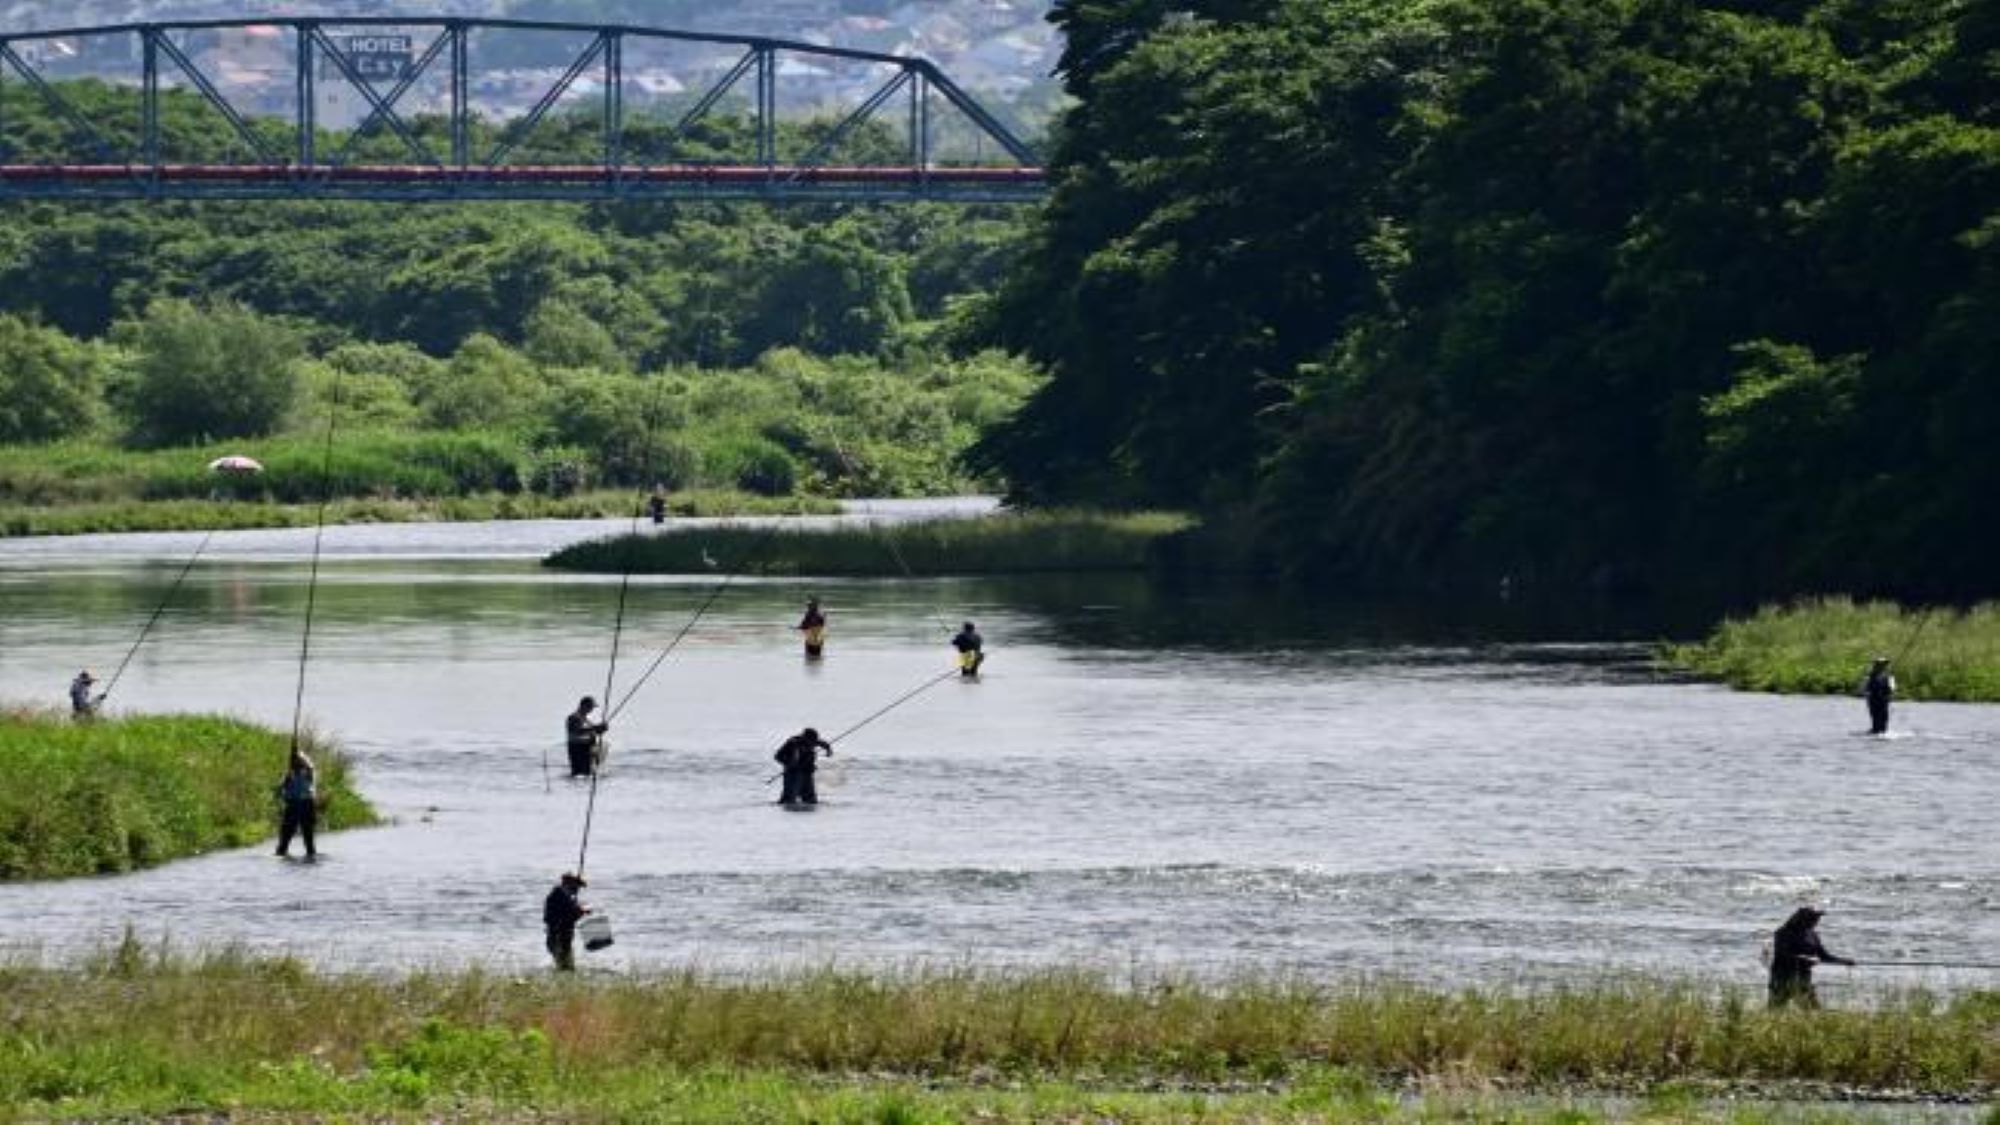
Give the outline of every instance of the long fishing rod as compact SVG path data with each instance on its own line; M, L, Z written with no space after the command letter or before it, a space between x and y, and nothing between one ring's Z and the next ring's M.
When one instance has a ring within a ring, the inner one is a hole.
M959 670L954 668L927 679L918 685L827 741L829 747L836 745L872 723L948 679L960 675ZM767 779L764 784L768 785L783 776L782 772Z
M108 699L149 634L166 610L196 562L202 555L215 533L214 528L205 533L192 554L188 558L117 667L96 702L101 704Z
M878 537L888 549L894 560L907 578L914 581L917 577L897 545L893 534L886 531ZM829 431L829 439L832 443L836 454L852 476L859 477L854 461L850 458L836 434ZM929 607L933 617L948 635L956 632L939 606L933 602ZM872 513L867 499L862 500L864 515L869 516L872 525Z
M290 749L296 754L299 750L304 698L312 627L316 602L317 577L319 573L326 516L331 497L331 465L337 419L340 406L340 382L337 378L333 384L332 400L329 409L322 461L321 488L309 574L308 595L302 631Z
M1854 965L1860 967L1921 967L1984 970L2000 970L2000 963L1929 960L1891 960L1889 961L1853 961Z
M644 501L636 502L623 556L623 569L614 621L614 630L605 683L604 698L608 701L612 694L637 546L639 521L644 509ZM590 787L580 845L576 873L580 878L584 873L587 850L594 818L594 809L603 770L601 754L592 764ZM604 723L608 726L611 716L607 711Z
M747 568L739 564L746 564L783 530L783 524L774 521L761 537L733 563L730 569L668 643L655 657L618 702L606 711L606 720L610 721L623 711L719 598Z
M1925 609L1918 623L1895 656L1894 663L1900 664L1929 623L1935 613L1935 609Z

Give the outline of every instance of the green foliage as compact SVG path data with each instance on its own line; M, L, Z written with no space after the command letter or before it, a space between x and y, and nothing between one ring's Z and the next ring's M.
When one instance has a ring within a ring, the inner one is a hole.
M1804 1094L1836 1082L1847 1096L1879 1090L1977 1099L2000 1079L1987 1041L1996 1028L1990 996L1941 1004L1926 996L1889 997L1860 1011L1771 1013L1736 992L1674 983L1601 984L1549 992L1439 992L1392 984L1238 979L1213 984L1181 979L1129 981L1067 967L1012 974L930 969L880 976L825 969L723 979L692 971L591 981L498 975L477 969L398 976L317 974L291 960L262 961L228 949L190 958L128 941L70 971L16 964L0 967L13 1021L0 1041L0 1105L28 1116L130 1117L209 1111L337 1116L542 1115L628 1120L1377 1120L1490 1119L1492 1112L1452 1115L1449 1101L1401 1105L1409 1089L1535 1092L1558 1103L1502 1101L1507 1121L1577 1120L1570 1098L1652 1089L1641 1115L1687 1121L1702 1103L1685 1091L1702 1088L1735 1107L1744 1094Z
M39 443L78 435L90 429L96 420L105 364L98 348L71 340L59 331L9 315L0 315L0 443Z
M142 318L124 323L117 335L132 355L128 407L135 437L143 444L157 446L266 435L279 428L294 405L298 382L297 362L303 353L303 344L294 330L237 304L220 302L202 306L173 298L153 302Z
M1990 593L2000 561L1988 511L2000 479L1989 436L2000 429L2000 124L1981 88L2000 41L1985 5L1550 0L1073 2L1055 8L1069 39L1063 74L1079 102L1064 123L1053 162L1057 193L1000 294L962 307L953 331L1027 353L1054 377L971 453L1024 498L1227 505L1261 514L1261 537L1289 567L1387 583L1459 580L1670 586L1733 593L1802 588Z
M907 572L919 575L1140 570L1154 564L1161 540L1189 529L1189 519L1169 513L1117 514L1059 511L1016 513L978 519L945 519L851 529L809 530L725 526L596 540L567 546L544 561L549 567L605 573L708 573L711 558L729 570L771 574L899 576Z
M1857 603L1845 598L1824 598L1761 608L1751 617L1726 621L1699 644L1667 647L1662 656L1669 663L1748 690L1824 694L1856 694L1874 656L1891 656L1901 698L2000 703L2000 604L1986 603L1963 612L1947 608L1907 609L1885 602Z
M286 735L228 718L196 716L112 718L74 724L41 712L0 712L0 880L41 879L133 870L220 848L245 846L270 837L277 827L272 787L284 772L289 743ZM345 757L328 746L311 745L325 806L321 823L329 830L375 823L375 814L351 787Z

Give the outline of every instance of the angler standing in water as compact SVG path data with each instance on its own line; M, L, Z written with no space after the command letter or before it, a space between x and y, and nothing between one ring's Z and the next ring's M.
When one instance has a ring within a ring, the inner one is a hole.
M823 650L827 618L817 597L808 597L803 617L796 628L803 633L804 654L807 659L819 659L823 654Z
M1822 944L1815 928L1825 912L1816 906L1802 906L1773 935L1769 980L1769 1003L1771 1008L1779 1008L1795 1002L1802 1008L1817 1009L1820 1005L1812 977L1813 967L1821 963L1853 966L1855 961L1832 954Z
M983 661L983 639L971 621L965 621L959 633L952 638L951 643L959 655L960 675L965 678L972 678L977 676Z
M288 858L290 844L295 834L302 838L306 860L316 859L315 834L317 808L316 777L315 769L310 759L302 750L294 749L291 753L286 774L277 789L282 805L282 817L276 855Z
M1871 723L1871 734L1879 735L1886 734L1889 726L1890 706L1896 691L1896 681L1890 670L1891 660L1885 656L1877 656L1863 682L1861 692L1865 699Z
M578 923L592 911L580 902L579 891L589 885L582 876L572 873L564 873L545 899L544 920L547 933L546 944L558 971L574 971L574 940Z
M651 521L655 526L664 524L667 513L668 501L664 485L656 484L647 502L647 506Z
M597 705L593 697L585 696L579 702L578 708L565 718L566 741L571 777L589 777L595 772L601 736L609 730L608 722L592 722L591 715Z
M814 779L819 751L824 750L829 758L834 753L831 744L822 739L815 728L809 727L784 741L773 756L783 769L783 790L778 803L782 805L802 804L814 805L818 804Z

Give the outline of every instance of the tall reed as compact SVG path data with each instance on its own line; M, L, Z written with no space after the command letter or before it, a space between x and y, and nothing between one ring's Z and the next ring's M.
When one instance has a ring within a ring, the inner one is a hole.
M0 1104L88 1096L108 1105L148 1104L147 1097L198 1107L241 1098L302 1109L478 1102L499 1106L537 1105L583 1088L611 1097L620 1085L711 1074L921 1077L931 1082L1074 1081L1132 1086L1261 1083L1307 1088L1353 1075L1362 1087L1433 1082L1516 1090L1639 1090L1670 1082L1730 1084L1811 1083L1977 1098L2000 1087L2000 997L1988 992L1949 1002L1910 993L1859 1011L1765 1011L1754 997L1671 983L1612 982L1550 991L1438 991L1394 983L1248 979L1213 984L1168 976L1136 981L1073 968L1014 973L932 968L876 976L812 968L731 981L691 971L583 980L471 970L386 976L318 974L295 960L256 958L231 950L190 957L130 939L79 968L0 967L10 1034L0 1036Z
M1751 617L1724 621L1700 644L1667 647L1662 656L1669 663L1747 690L1827 694L1856 693L1873 657L1891 656L1900 696L1913 699L2000 702L2000 603L1984 603L1970 610L1912 608L1881 601L1858 603L1842 596L1762 607Z
M1190 526L1189 518L1171 513L1122 514L1073 511L1046 511L964 519L945 519L829 529L762 528L735 526L707 527L641 536L635 544L620 536L573 545L550 555L545 566L614 574L629 566L639 573L704 573L718 567L766 574L832 576L896 576L908 571L917 575L1145 570L1151 564L1157 542Z

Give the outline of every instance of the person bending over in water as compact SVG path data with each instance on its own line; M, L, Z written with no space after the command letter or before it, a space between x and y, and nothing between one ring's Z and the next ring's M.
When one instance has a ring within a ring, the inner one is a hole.
M814 779L819 751L824 750L829 758L834 753L831 744L822 739L816 729L809 727L784 741L773 756L783 769L783 790L778 803L784 805L799 803L809 805L818 804Z
M1802 906L1774 933L1770 966L1769 1003L1772 1008L1779 1008L1795 1002L1803 1008L1815 1009L1820 1006L1812 978L1813 966L1822 963L1853 966L1855 961L1832 954L1821 943L1816 928L1825 911L1815 906Z
M971 678L977 676L983 661L983 639L971 621L966 621L958 634L953 637L951 643L959 655L959 669L962 677Z
M598 761L601 736L609 730L608 722L592 722L591 713L597 707L594 698L585 695L579 702L578 708L566 717L566 741L571 777L588 777L594 773Z

